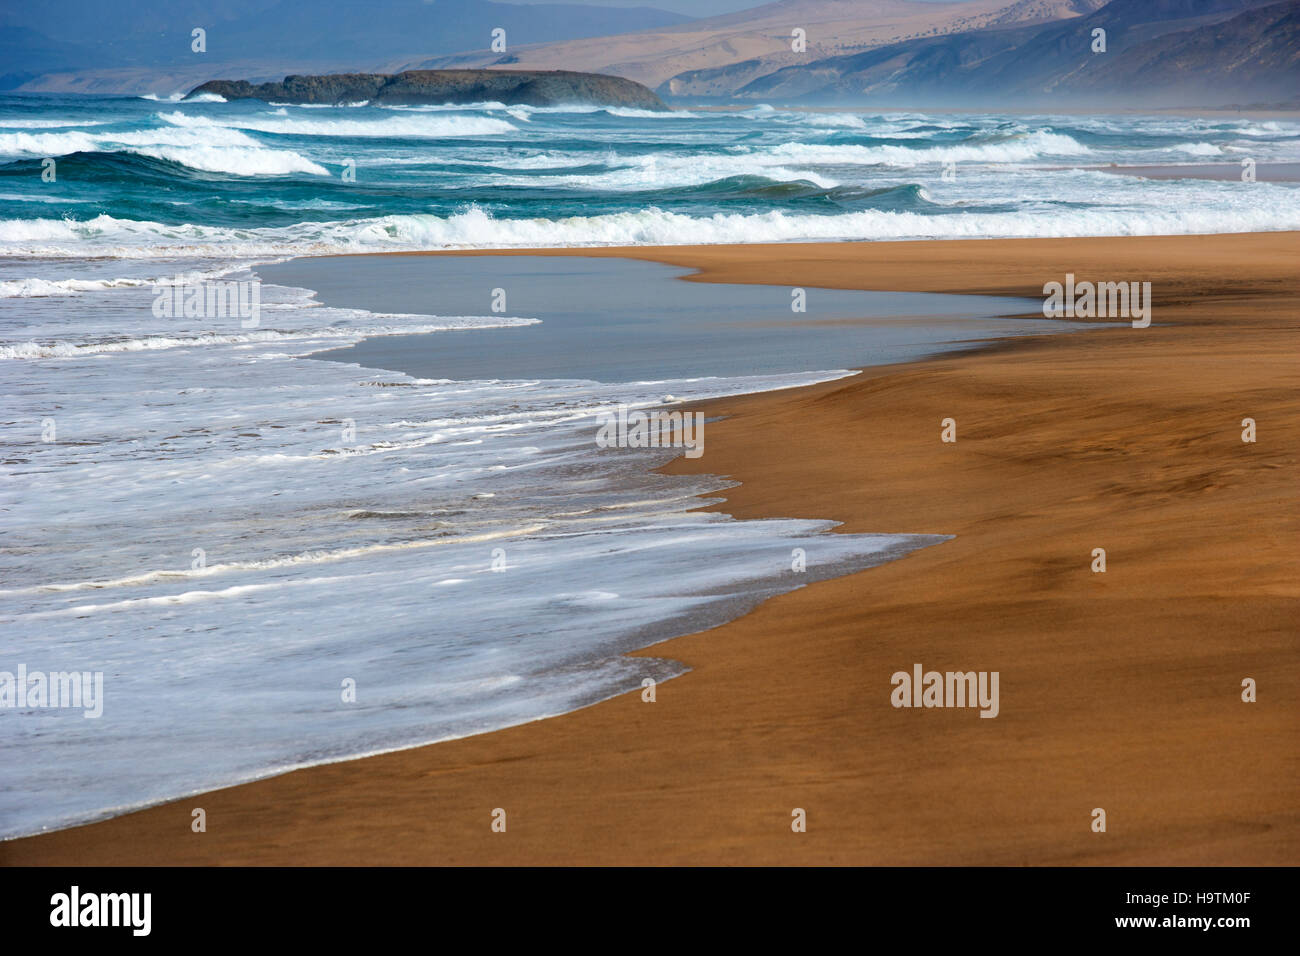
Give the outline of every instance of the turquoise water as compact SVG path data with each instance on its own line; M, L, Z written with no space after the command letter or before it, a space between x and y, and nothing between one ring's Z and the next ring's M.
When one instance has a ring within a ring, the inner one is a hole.
M733 112L677 112L501 106L308 108L255 102L171 102L129 97L0 95L0 254L159 256L314 252L477 246L1185 233L1300 228L1300 195L1295 184L1141 180L1088 169L1106 164L1268 163L1298 159L1300 126L1292 121L1120 116L1059 117L802 112L761 107ZM55 182L42 181L45 160L55 161Z

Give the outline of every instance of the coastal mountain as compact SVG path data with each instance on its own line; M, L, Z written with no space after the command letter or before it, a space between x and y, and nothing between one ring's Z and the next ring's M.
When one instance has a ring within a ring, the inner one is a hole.
M683 97L724 96L753 79L784 67L875 48L888 44L984 28L1057 21L1096 11L1106 0L966 0L954 3L933 3L916 0L781 0L744 11L626 35L511 47L512 60L517 66L536 69L568 68L621 75L660 89L663 94ZM480 50L399 63L400 68L482 67L492 65L492 56ZM691 78L702 72L734 68L723 83L715 87L693 85ZM795 30L802 30L807 50L798 53L792 47Z
M745 101L789 103L971 108L1032 105L1113 108L1295 103L1300 49L1295 22L1300 0L982 0L945 4L898 0L781 0L755 9L617 37L582 39L512 48L512 62L526 68L576 68L630 77L653 87L664 98L681 103ZM419 60L406 67L489 66L491 59L480 51ZM1093 53L1094 30L1105 30L1106 53ZM807 39L805 50L791 48L796 29Z
M660 28L689 21L689 17L647 6L605 7L571 3L514 4L477 0L319 0L138 0L105 4L99 0L61 0L57 3L11 3L0 5L0 89L55 90L89 92L162 92L161 85L184 90L213 75L215 69L259 80L280 77L290 70L319 73L349 70L378 70L400 60L477 49L494 61L503 55L489 51L493 29L502 29L507 47ZM193 52L191 34L196 27L206 31L206 52Z
M210 93L227 99L249 99L296 104L339 105L367 101L373 104L398 105L498 102L508 105L550 106L577 103L650 110L667 110L660 98L643 85L622 77L563 71L484 70L432 70L385 74L337 74L306 76L288 76L282 81L255 85L245 81L212 80L192 90L187 99Z
M846 101L896 102L901 98L912 105L977 106L1010 100L1019 104L1112 106L1120 109L1140 105L1195 105L1294 100L1300 85L1300 2L1296 0L1115 0L1091 14L1048 26L982 30L885 46L865 53L824 59L798 67L788 67L755 78L729 91L731 98L826 103ZM1105 51L1093 49L1099 31L1104 31Z

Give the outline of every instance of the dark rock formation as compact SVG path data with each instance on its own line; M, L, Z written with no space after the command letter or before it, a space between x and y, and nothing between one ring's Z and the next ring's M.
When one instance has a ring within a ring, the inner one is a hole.
M621 77L568 71L544 71L463 69L409 71L396 74L340 74L288 76L282 81L255 85L245 81L213 80L193 89L186 98L205 93L217 94L228 100L249 98L295 104L336 104L362 102L397 105L456 104L490 101L513 105L549 106L574 103L654 110L668 109L657 95L641 84Z

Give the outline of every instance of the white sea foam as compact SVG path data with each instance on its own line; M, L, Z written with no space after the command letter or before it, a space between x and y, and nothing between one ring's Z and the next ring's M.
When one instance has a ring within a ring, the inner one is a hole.
M1295 138L1300 137L1300 127L1293 124L1287 125L1274 121L1265 122L1247 122L1234 126L1233 131L1236 135L1254 137L1276 138L1280 134L1289 138Z
M760 242L812 240L1091 236L1217 233L1300 229L1300 203L1295 190L1279 184L1257 183L1248 192L1230 184L1203 184L1210 201L1191 207L1179 201L1178 183L1115 182L1113 191L1133 190L1142 204L1051 209L1051 216L1033 207L1015 211L973 211L957 207L934 213L870 210L832 214L761 213L696 216L652 207L625 212L557 219L505 219L474 207L450 216L412 215L241 229L167 225L99 216L87 221L36 219L0 221L0 253L19 256L66 257L84 255L87 249L124 258L157 258L204 255L263 257L300 254L457 248ZM925 193L942 206L949 198L938 181ZM1082 171L1078 176L1107 176Z
M22 130L37 129L51 129L81 127L90 127L107 125L107 121L101 121L81 119L41 119L26 116L19 118L0 118L0 129L18 129Z
M271 101L268 105L281 108L275 111L277 115L287 115L286 108L303 109L351 109L365 107L371 105L369 100L332 104L300 103L296 104Z
M482 101L468 104L449 104L394 105L380 104L382 109L403 112L505 112L519 118L552 115L576 115L601 113L612 116L637 119L698 118L702 115L685 110L647 110L634 108L580 104L563 104L551 106L537 106L525 104L508 105L498 101Z
M314 120L260 116L212 117L178 112L159 114L161 119L175 126L190 129L235 129L304 136L329 137L436 138L498 135L514 132L517 128L507 121L491 117L447 115L419 115L389 116L366 120L347 119L327 120Z
M402 334L422 334L459 329L505 328L533 324L540 320L526 318L444 317L433 323L413 321L424 317L415 315L389 315L374 313L372 318L412 320L402 324L385 324L336 328L312 328L295 331L263 330L223 333L212 332L183 336L160 335L93 342L58 341L47 343L28 342L15 345L0 345L0 359L72 358L87 355L124 352L204 347L214 345L228 345L299 341L327 343L332 346L368 337Z
M626 107L603 107L602 110L609 115L628 118L652 119L656 120L665 119L699 119L704 115L686 110L679 109L663 110L649 110Z
M292 151L242 147L180 147L154 146L133 148L126 151L179 163L193 169L247 176L286 175L301 173L322 176L330 175L326 168Z
M27 298L78 295L86 292L150 284L151 280L135 278L93 279L70 279L52 280L36 277L22 279L0 280L0 298Z
M786 143L757 150L757 154L788 162L794 160L829 165L872 165L913 166L926 163L957 162L990 163L1025 162L1053 157L1074 157L1088 155L1091 150L1068 135L1044 131L1038 131L982 142L938 145L920 148L885 145L871 146L826 144Z
M839 114L829 114L814 113L810 114L801 114L800 117L808 126L841 129L865 130L870 128L864 119L859 115L845 113Z
M175 162L200 170L253 176L301 173L329 175L325 168L293 151L266 147L240 130L224 127L181 128L170 126L160 128L117 132L72 130L54 133L0 133L0 154L56 157L78 152L127 152Z
M736 176L751 175L784 182L803 181L826 189L840 184L838 180L809 168L800 169L779 164L772 157L759 154L741 154L710 157L683 155L655 155L624 160L611 158L607 162L613 167L605 171L582 174L567 173L562 166L550 167L556 161L548 157L514 162L519 169L555 169L555 174L544 181L551 187L625 191L678 188L701 185ZM538 179L498 174L492 182L503 185L536 186Z
M104 140L91 134L78 130L55 133L0 133L0 155L61 156L75 152L96 150Z
M1200 142L1190 142L1176 145L1170 148L1175 152L1201 157L1222 156L1229 146Z
M524 106L512 107L498 101L480 101L471 103L458 104L454 103L436 104L376 104L377 108L387 111L424 113L429 112L482 112L505 111L516 109L527 112L535 108Z

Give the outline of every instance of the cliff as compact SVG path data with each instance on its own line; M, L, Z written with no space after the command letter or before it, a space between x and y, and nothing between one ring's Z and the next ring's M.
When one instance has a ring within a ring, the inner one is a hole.
M548 106L577 103L654 110L668 109L655 93L635 81L608 75L563 71L457 69L453 70L418 70L392 74L366 74L362 73L288 76L281 82L254 84L241 80L213 80L198 86L187 95L187 99L206 93L219 95L228 100L249 98L293 104L337 104L367 101L377 104L408 105L462 103L492 101L512 105Z

